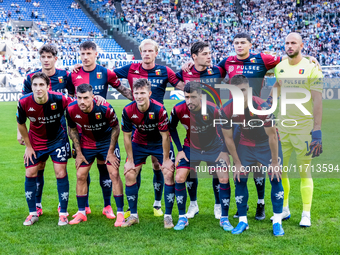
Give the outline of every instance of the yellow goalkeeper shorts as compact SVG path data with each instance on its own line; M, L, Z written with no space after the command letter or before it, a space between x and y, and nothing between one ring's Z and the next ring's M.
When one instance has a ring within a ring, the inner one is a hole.
M312 155L306 156L306 153L310 150L309 148L311 141L311 135L309 134L292 134L283 132L279 132L280 136L283 155L284 160L288 157L288 159L289 159L293 150L295 150L297 160L300 161L307 161L312 159Z

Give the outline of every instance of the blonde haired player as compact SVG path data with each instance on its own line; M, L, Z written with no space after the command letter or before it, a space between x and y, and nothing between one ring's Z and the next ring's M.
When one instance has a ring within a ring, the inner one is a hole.
M280 123L285 119L293 119L298 123L294 128L294 123L285 122L285 127L281 124L278 127L281 139L283 155L283 168L289 169L289 161L293 150L295 150L297 167L299 170L301 181L300 187L303 205L302 217L300 222L300 226L305 227L311 226L311 219L310 214L313 192L313 182L310 169L312 158L319 156L322 152L321 128L322 114L322 93L323 85L322 80L323 76L318 67L308 61L307 59L303 58L301 52L304 46L300 34L296 33L291 33L286 37L285 44L285 51L289 58L279 63L275 68L275 74L277 81L280 85L281 91L285 88L302 88L308 90L311 96L310 100L302 105L312 114L307 116L293 104L287 105L287 110L286 115L281 115L281 109L278 116ZM282 182L284 190L284 200L282 218L284 220L290 218L290 213L288 205L290 186L287 172L283 171L282 176ZM296 99L305 97L305 95L298 92L294 93L287 93L287 99Z

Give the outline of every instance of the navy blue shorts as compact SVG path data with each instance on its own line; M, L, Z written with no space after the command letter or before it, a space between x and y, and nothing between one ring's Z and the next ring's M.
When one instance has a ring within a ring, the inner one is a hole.
M132 142L133 157L135 166L137 166L145 163L148 156L152 156L156 157L160 165L162 165L163 161L163 149L162 145L156 146L152 146L139 144L134 142ZM170 143L170 148L169 157L174 163L175 161L175 156L173 147L172 143Z
M222 147L217 147L211 150L205 151L203 151L191 148L187 146L183 146L183 150L185 154L189 161L188 163L185 159L181 159L178 164L177 168L197 169L196 168L196 166L199 166L202 161L207 163L208 166L214 166L219 167L226 166L225 162L220 162L222 161L215 162L217 158L221 152L223 148Z
M107 145L98 147L99 148L93 149L88 149L82 148L82 153L89 164L87 164L84 162L80 165L83 166L88 166L92 164L96 157L99 161L100 160L106 161L106 159L108 152L110 144ZM119 146L117 141L117 143L114 152L115 156L120 160L120 151ZM110 165L112 164L108 163L106 164Z
M268 168L272 161L271 152L269 145L269 144L265 146L259 146L253 147L240 144L239 144L237 148L237 153L241 162L242 166L246 167L250 167L253 166L257 167L257 162ZM281 141L278 141L278 160L280 165L282 165L283 161L283 157L281 145Z
M37 165L41 162L46 162L49 156L51 156L51 158L54 163L61 164L66 164L70 154L70 146L68 142L65 138L63 138L57 142L52 146L49 148L45 150L40 150L35 151L37 157L35 160L34 156L32 157L34 162L33 164L30 159L28 164L29 165L25 164L26 169Z

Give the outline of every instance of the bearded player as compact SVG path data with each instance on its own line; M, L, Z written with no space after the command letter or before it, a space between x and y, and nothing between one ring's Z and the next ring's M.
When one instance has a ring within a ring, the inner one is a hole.
M304 89L310 93L311 97L308 101L302 104L309 113L309 115L305 115L301 110L294 105L287 105L287 110L286 115L281 115L281 108L279 112L278 119L283 120L288 119L297 121L296 127L293 122L287 126L278 125L278 129L281 137L283 154L283 168L288 167L292 152L295 151L297 166L302 166L300 172L301 182L300 187L303 206L300 227L311 227L311 217L310 213L311 209L313 192L313 182L311 174L311 167L312 158L317 157L322 153L322 134L321 130L322 114L322 93L323 85L322 80L323 76L321 71L302 56L302 50L304 46L300 33L290 33L285 40L285 48L288 58L276 66L275 70L275 74L277 81L280 85L281 94L286 89L294 90L295 89ZM290 218L289 203L289 199L290 185L287 172L283 171L282 180L284 191L284 200L282 218L284 220ZM287 99L296 99L303 98L305 95L298 92L287 94Z
M85 41L79 46L80 50L80 54L83 65L81 69L77 73L73 72L68 75L68 83L70 84L69 95L76 95L76 88L83 83L90 84L93 88L93 94L103 96L101 97L106 98L109 85L114 88L127 98L133 101L133 98L130 90L122 85L114 72L96 64L96 59L98 55L96 43L89 41ZM106 184L110 177L105 163L106 162L97 157L97 165L100 177L100 185L102 189L105 210L102 212L109 218L113 218L113 212L110 203L112 191L112 186ZM87 200L85 209L87 214L92 213ZM88 194L87 199L89 196L90 174L87 181L88 185ZM81 130L78 130L80 135L81 137Z
M228 214L230 199L230 187L228 171L217 171L216 168L225 167L230 164L228 155L224 144L221 138L213 124L214 120L220 118L219 110L212 102L207 102L206 111L205 115L201 115L202 103L202 91L200 83L191 81L187 83L184 88L185 100L174 106L171 114L170 131L178 150L176 158L176 183L175 189L177 202L179 213L179 219L177 224L174 229L177 230L182 230L189 224L187 215L185 215L186 201L187 195L185 182L190 171L199 167L201 161L205 161L209 167L213 167L219 179L219 201L221 201L221 210L220 225L226 231L233 231L233 226L229 223ZM187 132L183 148L180 142L177 131L177 127L179 120L183 125Z

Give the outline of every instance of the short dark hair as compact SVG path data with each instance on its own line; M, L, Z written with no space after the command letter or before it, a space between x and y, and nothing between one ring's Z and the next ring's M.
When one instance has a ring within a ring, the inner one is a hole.
M232 77L230 81L231 86L232 85L236 85L237 86L243 84L249 84L249 81L247 77L243 75L236 75Z
M50 85L50 81L49 77L44 73L42 72L38 72L34 74L31 78L31 82L33 85L33 80L39 78L43 79L48 87Z
M84 83L82 84L77 87L77 93L82 93L91 92L92 94L93 89L91 85L89 84Z
M191 81L187 83L184 88L184 92L189 93L193 93L191 92L197 91L198 94L201 94L202 93L201 84L199 82Z
M57 47L53 45L49 44L46 44L42 46L39 50L39 55L43 54L44 53L50 53L55 57L57 56L58 52Z
M248 42L249 40L249 43L253 43L252 42L250 34L246 33L242 32L244 33L240 33L236 34L233 40L233 41L238 38L243 38L247 39Z
M203 51L205 47L210 47L209 43L200 41L199 42L195 42L191 47L191 58L193 54L198 55L198 53Z
M139 78L141 79L136 79L138 80L134 81L133 86L133 90L135 90L143 87L147 87L148 90L151 91L151 82L146 79L143 78Z
M80 51L82 49L86 50L87 49L92 49L96 51L97 49L97 47L95 43L91 41L86 41L82 43L81 42L79 49L80 47Z

